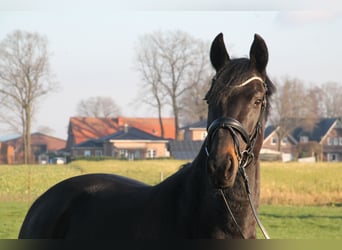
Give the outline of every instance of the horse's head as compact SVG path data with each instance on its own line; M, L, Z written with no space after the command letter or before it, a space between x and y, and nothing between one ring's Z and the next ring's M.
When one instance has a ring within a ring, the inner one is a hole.
M206 149L208 157L208 169L213 186L217 188L224 188L231 187L234 183L236 175L240 165L248 165L255 152L259 152L262 143L263 133L263 128L269 108L268 99L274 88L266 73L266 66L268 62L268 52L267 47L264 41L259 35L255 35L250 51L250 58L230 59L223 40L223 35L219 34L212 43L210 54L211 62L216 71L216 75L212 81L212 85L205 98L208 104L208 134L206 142Z

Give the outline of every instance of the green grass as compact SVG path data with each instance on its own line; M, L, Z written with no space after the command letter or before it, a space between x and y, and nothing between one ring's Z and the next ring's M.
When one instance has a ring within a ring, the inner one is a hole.
M342 207L312 206L284 206L264 205L260 207L259 212L260 218L272 239L342 239ZM0 239L13 239L17 238L22 221L29 206L26 202L5 202L0 204ZM258 231L258 238L263 238L262 234Z
M342 206L286 206L264 205L259 208L259 215L262 222L266 228L269 234L272 239L342 239ZM258 231L258 238L263 238L262 234Z
M111 160L107 161L98 162L92 161L77 161L70 164L71 168L78 169L83 173L111 173L125 176L136 179L149 184L154 185L160 182L162 178L166 178L177 171L186 161L174 160L153 160L131 161L126 161Z
M48 166L44 165L0 165L0 201L24 201L31 202L44 192L50 187L60 181L69 177L81 174L79 170L71 167L67 165L60 166L52 165Z
M296 163L267 163L263 162L261 165L261 202L264 204L300 205L323 205L336 203L341 204L342 202L342 163L318 163L314 164Z
M281 239L342 239L342 163L328 164L268 163L262 163L261 178L261 205L259 212L262 221L272 238ZM103 161L97 162L77 161L67 165L46 165L32 165L28 166L18 165L0 165L0 239L17 237L21 223L31 203L41 194L53 185L64 179L77 175L100 172L107 173L113 173L128 176L150 184L160 183L161 178L166 178L180 168L184 161L168 160L148 161Z
M24 202L1 202L0 205L0 239L13 239L17 238L20 228L26 213L29 207L28 203Z

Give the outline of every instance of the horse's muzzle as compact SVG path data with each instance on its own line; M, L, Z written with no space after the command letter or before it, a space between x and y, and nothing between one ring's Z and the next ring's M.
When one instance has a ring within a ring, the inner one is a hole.
M219 157L217 156L212 158L217 158L212 160L210 156L208 163L208 169L210 173L211 179L212 184L214 188L219 188L223 189L228 188L233 186L237 172L238 168L238 164L237 160L233 160L235 159L229 155L225 154L224 156ZM225 158L223 159L218 159L220 158Z

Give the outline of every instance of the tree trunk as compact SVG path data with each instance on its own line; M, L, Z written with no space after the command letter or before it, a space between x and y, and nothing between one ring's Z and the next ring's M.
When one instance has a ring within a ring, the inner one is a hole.
M24 117L25 122L24 127L24 134L23 132L24 140L24 164L26 164L30 163L31 157L31 117L30 108L28 104L24 109L24 113L25 119Z
M176 102L176 98L174 97L173 96L172 101L173 110L175 122L175 140L179 140L179 114L179 110Z
M158 105L158 115L159 121L161 132L161 137L164 138L165 138L165 133L163 124L162 115L162 111L161 106L162 106L160 101L158 97L157 99Z
M281 151L281 143L282 135L278 132L276 132L277 138L277 149L280 153Z

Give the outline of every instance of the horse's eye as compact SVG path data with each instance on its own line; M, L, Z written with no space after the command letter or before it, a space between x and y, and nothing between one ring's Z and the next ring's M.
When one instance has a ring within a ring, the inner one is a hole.
M258 105L260 105L261 104L263 100L261 99L256 99L255 103L253 104Z

